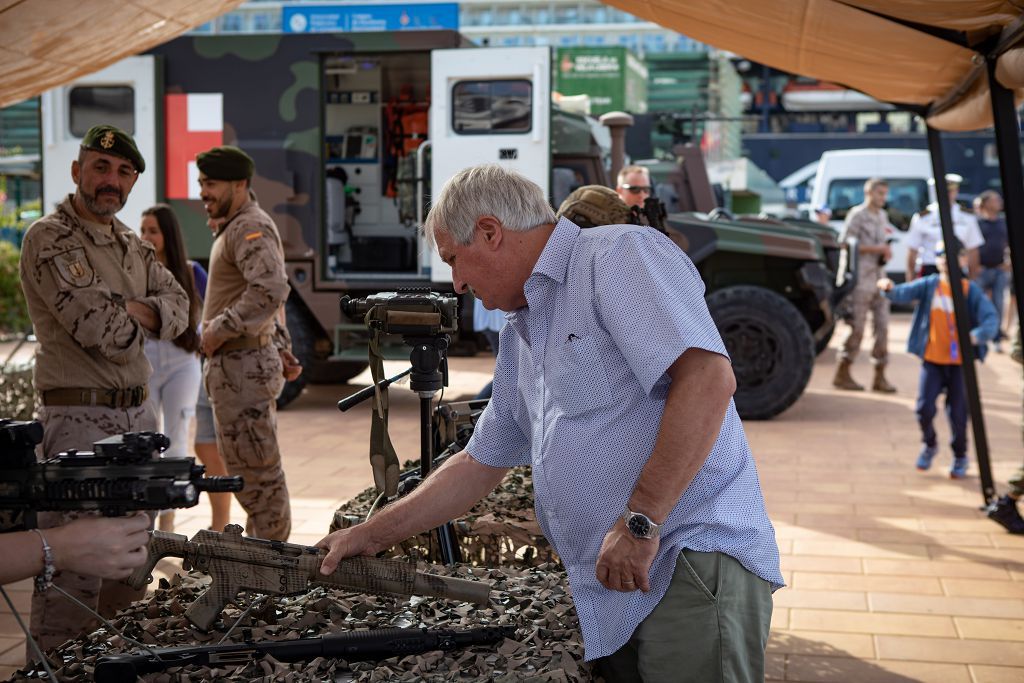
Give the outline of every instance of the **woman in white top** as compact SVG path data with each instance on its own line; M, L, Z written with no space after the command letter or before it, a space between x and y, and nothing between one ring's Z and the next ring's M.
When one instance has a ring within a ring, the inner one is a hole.
M201 316L202 305L196 284L197 279L205 280L206 272L197 264L187 260L181 231L176 217L170 206L160 203L143 212L140 237L154 246L158 260L170 270L187 294L190 302L189 325L183 333L173 340L162 341L154 338L146 338L145 352L154 370L149 382L149 398L161 419L161 431L171 440L166 455L174 457L186 457L189 423L194 414L201 375L200 369L198 324ZM173 525L173 511L166 511L161 516L161 530Z

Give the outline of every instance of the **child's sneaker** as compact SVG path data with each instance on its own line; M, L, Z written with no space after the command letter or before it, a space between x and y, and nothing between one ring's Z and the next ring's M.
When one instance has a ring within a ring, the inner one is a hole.
M967 457L955 457L954 460L953 465L950 471L950 478L955 479L960 479L965 478L968 465L968 461Z
M925 444L922 448L916 463L916 467L918 470L925 471L929 469L934 458L937 452L937 446L930 446Z

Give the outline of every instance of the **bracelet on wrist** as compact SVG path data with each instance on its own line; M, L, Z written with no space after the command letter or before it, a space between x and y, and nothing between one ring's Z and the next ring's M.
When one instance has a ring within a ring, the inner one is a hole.
M38 593L43 593L52 585L54 575L56 570L54 560L53 551L42 532L38 529L32 529L39 537L42 543L43 563L43 569L41 573L34 578L35 590Z

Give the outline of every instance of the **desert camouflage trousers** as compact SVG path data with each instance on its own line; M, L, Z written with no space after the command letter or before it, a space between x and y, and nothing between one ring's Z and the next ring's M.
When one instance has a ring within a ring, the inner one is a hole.
M61 406L39 407L39 417L44 426L43 455L48 458L68 449L91 450L94 443L109 436L130 432L157 430L157 417L149 402L145 406L124 409ZM30 632L44 651L97 626L99 621L52 588L41 594L33 594L31 605ZM145 589L134 590L121 581L109 580L59 570L54 577L53 583L107 618L145 595ZM40 512L37 517L40 529L59 526L85 513ZM27 647L27 659L35 660L35 653Z
M291 529L290 503L276 433L276 398L283 387L282 363L276 347L269 346L259 349L235 350L215 355L204 364L204 380L213 410L219 450L226 463L229 474L244 477L244 489L234 494L248 515L246 530L248 535L271 540L287 540Z
M848 320L850 329L842 344L839 355L840 360L854 362L859 352L867 325L867 316L870 311L872 318L874 342L871 353L873 364L884 366L888 359L888 333L890 302L877 289L867 290L856 289L850 295L851 318Z

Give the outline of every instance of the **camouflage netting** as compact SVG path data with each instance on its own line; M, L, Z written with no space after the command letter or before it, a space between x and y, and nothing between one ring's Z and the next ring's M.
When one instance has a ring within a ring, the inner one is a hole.
M523 568L555 563L561 569L560 560L542 533L535 517L531 468L512 468L497 488L488 496L479 502L461 519L453 523L464 562L481 567L516 567ZM331 531L351 526L364 519L377 496L377 490L372 488L364 491L340 507L335 514L330 527ZM428 532L415 537L389 550L392 556L410 555L440 561L436 545Z
M391 627L464 629L479 626L514 625L516 634L496 645L397 657L375 662L351 662L322 658L300 663L282 663L268 656L246 663L217 667L182 667L142 677L154 683L180 683L195 681L519 681L571 683L594 680L589 665L583 662L583 647L565 574L550 565L523 570L420 566L432 573L493 582L491 604L487 608L435 599L368 596L319 587L300 597L273 600L245 615L228 642L247 639L283 641L348 630ZM231 605L209 634L195 630L182 614L205 586L207 578L194 573L165 582L151 596L120 613L112 623L128 636L155 647L217 644L243 612ZM133 652L135 648L103 627L48 653L59 681L92 681L96 657L107 654ZM13 680L27 680L27 675L20 671Z
M32 363L2 363L0 367L0 417L18 420L32 420L35 410L35 392L32 381L33 367Z

